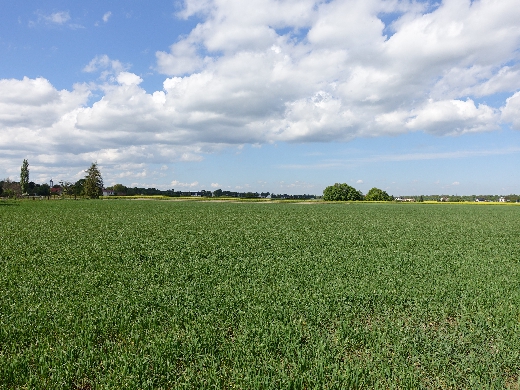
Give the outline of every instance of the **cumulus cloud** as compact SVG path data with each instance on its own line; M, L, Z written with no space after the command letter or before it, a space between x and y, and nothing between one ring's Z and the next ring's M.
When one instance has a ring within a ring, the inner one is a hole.
M414 117L407 122L407 127L411 129L422 130L431 133L443 135L445 134L452 135L490 130L494 130L498 128L497 120L498 116L497 111L487 106L482 104L477 107L470 98L465 101L457 100L435 101L430 100L422 107L416 111Z
M105 13L102 18L103 20L103 22L107 23L112 14L113 13L109 11Z
M108 55L99 55L94 58L83 68L83 72L91 73L100 72L100 79L105 80L111 81L115 81L120 73L125 71L129 69L129 65L121 63L119 60L114 60L110 59Z
M505 107L502 110L502 119L506 122L511 123L513 128L520 131L520 92L517 92L511 97L507 99Z
M100 73L102 97L86 105L91 92L84 86L76 86L72 91L58 91L46 79L1 80L0 121L11 139L41 140L78 153L97 153L108 161L119 161L122 150L146 161L198 160L204 154L228 145L257 144L280 142L346 141L359 137L372 137L422 131L438 136L453 135L495 130L505 121L520 130L520 66L518 54L520 46L520 9L513 0L421 2L372 0L253 0L249 1L185 0L177 17L188 19L196 16L200 21L187 35L174 38L170 47L156 53L156 70L164 75L163 89L150 93L140 86L143 78L129 71L130 66L105 55L97 56L83 68L85 72ZM501 108L478 102L497 93L509 94L510 98L500 104ZM42 21L58 24L68 23L71 15L61 12L42 17ZM385 22L385 15L394 15L391 23ZM102 19L106 22L111 14L107 12Z
M73 129L73 118L78 108L83 106L91 93L85 85L76 85L72 91L62 90L57 90L44 78L29 79L25 76L22 80L10 79L0 80L0 88L2 92L0 96L0 125L3 129L0 133L0 147L15 150L31 149L43 152L42 148L55 144L60 144L72 135ZM60 137L62 130L70 134L64 139Z
M250 13L245 9L250 3L189 0L180 14L184 19L197 14L205 19L187 36L172 46L169 53L157 52L158 69L168 75L178 75L164 82L169 98L184 95L183 112L197 113L213 123L243 128L230 139L228 132L220 131L222 142L316 141L347 140L357 137L401 133L420 130L439 135L452 135L497 129L499 117L495 109L484 104L474 104L474 98L501 92L514 92L520 85L518 66L508 63L516 60L520 31L515 18L520 15L508 0L498 6L490 1L468 2L446 2L437 7L402 2L364 1L331 1L327 3L259 0L254 1L255 9L271 11ZM402 14L392 25L393 35L388 37L380 15L393 12ZM215 135L211 130L207 135L212 140Z
M117 78L117 82L122 85L128 85L126 86L134 85L138 85L144 80L138 76L132 73L128 72L122 72L118 74Z
M170 47L170 53L160 51L156 53L158 68L161 73L172 75L182 75L197 71L203 67L205 60L208 62L209 58L204 59L199 56L197 45L185 40L175 44Z

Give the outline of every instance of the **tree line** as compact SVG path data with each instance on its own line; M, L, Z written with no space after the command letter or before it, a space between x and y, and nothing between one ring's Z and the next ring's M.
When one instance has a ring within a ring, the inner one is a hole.
M20 171L20 183L6 179L0 182L0 196L6 197L31 196L49 197L56 193L75 198L84 197L95 199L103 195L103 181L101 173L96 162L92 163L89 168L85 170L86 175L82 178L75 182L63 181L56 185L42 184L37 184L31 181L29 177L30 172L28 160L24 158ZM319 197L309 194L298 195L278 194L266 192L238 192L219 189L212 191L203 190L199 191L189 191L161 190L154 188L127 187L122 184L116 184L106 188L115 195L124 196L157 195L172 197L184 197L189 196L212 197L289 199L314 199ZM336 183L325 188L323 192L323 199L327 201L392 201L396 199L383 190L374 187L365 195L360 191L345 183ZM404 197L405 200L412 200L417 202L430 201L440 201L459 202L474 201L478 198L484 201L499 201L500 195L493 195L475 196L421 195L417 196ZM504 197L509 202L520 202L520 196L512 194Z
M267 198L269 197L273 199L315 199L316 195L306 194L297 195L281 194L276 194L268 192L245 192L231 191L219 189L212 191L205 190L195 191L176 191L173 189L165 190L161 190L154 188L127 187L122 184L116 184L105 189L113 191L114 195L121 196L157 195L172 197L186 197L195 196L221 198L219 197L234 198Z
M20 171L20 181L16 182L9 179L5 179L0 182L0 195L4 197L31 196L50 197L55 189L59 189L63 194L76 197L81 196L93 199L98 198L102 195L103 187L103 180L99 168L94 161L86 171L85 177L73 183L67 181L63 181L55 185L45 184L40 184L30 181L30 171L28 161L24 158Z

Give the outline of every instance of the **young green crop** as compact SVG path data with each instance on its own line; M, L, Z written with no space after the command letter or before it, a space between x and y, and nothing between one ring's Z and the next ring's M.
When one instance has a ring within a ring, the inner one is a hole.
M211 203L119 200L111 201L57 201L0 203L0 388L98 389L121 388L436 388L518 388L520 367L520 240L518 207L480 207L461 205Z

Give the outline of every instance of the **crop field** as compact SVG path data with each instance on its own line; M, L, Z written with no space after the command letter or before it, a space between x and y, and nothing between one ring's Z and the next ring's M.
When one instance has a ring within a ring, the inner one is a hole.
M237 389L408 388L449 389L472 388L520 389L520 207L416 204L287 204L144 201L134 200L64 201L0 202L0 389L155 389L194 388Z

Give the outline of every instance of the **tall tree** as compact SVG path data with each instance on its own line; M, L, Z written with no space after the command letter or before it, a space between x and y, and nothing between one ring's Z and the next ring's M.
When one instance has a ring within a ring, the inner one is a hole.
M87 175L85 176L84 189L84 194L88 197L92 199L97 199L102 194L103 186L103 180L100 172L97 166L97 163L92 163L90 167L86 171Z
M116 195L119 194L125 194L126 196L127 191L127 187L121 184L116 184L113 186L113 190Z
M27 160L28 159L24 159L21 167L20 180L20 185L22 193L22 194L26 194L28 190L29 180L29 164Z

